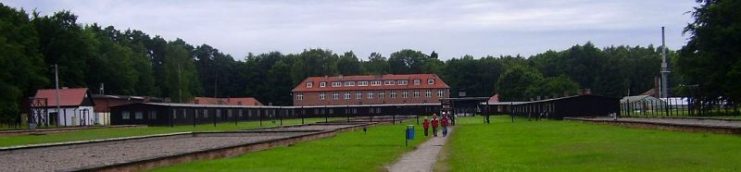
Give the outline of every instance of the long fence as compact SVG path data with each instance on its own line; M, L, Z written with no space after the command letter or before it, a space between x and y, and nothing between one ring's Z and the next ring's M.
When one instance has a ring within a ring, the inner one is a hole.
M709 98L687 97L661 98L661 99L649 97L648 98L637 100L631 100L625 99L620 101L620 115L623 117L728 117L741 119L741 113L737 103L724 98Z

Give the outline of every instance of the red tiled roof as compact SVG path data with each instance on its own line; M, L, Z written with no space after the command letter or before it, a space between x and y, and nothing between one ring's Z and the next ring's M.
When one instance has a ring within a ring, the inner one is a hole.
M304 80L291 91L296 92L303 92L326 91L352 91L375 90L385 90L408 89L446 89L450 88L442 79L435 74L406 74L398 75L388 74L386 75L368 75L346 76L335 76L327 77L329 76L317 77L309 77ZM407 80L407 85L400 85L397 83L393 85L386 85L384 81L391 80L397 81L400 80ZM344 81L356 81L355 86L344 86ZM332 87L332 82L336 81L342 82L343 86L337 87ZM358 86L358 81L369 81L368 86ZM381 81L381 86L372 86L370 81ZM415 79L420 79L420 84L415 86L414 82ZM307 82L312 82L312 88L307 88L306 86ZM434 79L434 84L428 84L428 79ZM320 82L327 82L325 87L320 86Z
M499 94L494 94L496 95L491 96L488 101L490 103L496 103L500 102L499 99Z
M63 89L59 89L59 106L79 106L82 104L86 94L87 94L87 88L67 88ZM43 98L47 99L47 107L57 106L56 91L55 89L38 89L35 98Z
M222 105L234 105L255 106L262 106L263 104L256 99L251 97L233 98L224 98L202 97L195 97L192 103L197 104L201 104Z

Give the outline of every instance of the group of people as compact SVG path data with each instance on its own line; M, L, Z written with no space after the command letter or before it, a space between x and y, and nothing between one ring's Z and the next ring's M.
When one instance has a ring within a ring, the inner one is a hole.
M450 124L450 119L445 115L443 115L441 119L438 119L438 118L437 114L433 114L431 120L430 120L426 117L424 118L423 123L424 135L428 137L428 131L431 126L432 128L432 132L434 137L438 136L437 135L437 131L439 125L440 126L442 130L442 136L444 137L446 136L448 131L447 128Z

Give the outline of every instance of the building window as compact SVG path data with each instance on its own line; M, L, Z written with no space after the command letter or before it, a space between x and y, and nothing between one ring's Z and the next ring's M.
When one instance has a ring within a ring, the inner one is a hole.
M369 99L373 99L374 95L374 93L372 92L368 92L367 95L368 100Z
M433 79L428 79L428 84L430 85L434 84L435 80Z
M414 82L414 85L420 85L420 82L422 82L418 79L416 79L412 82Z
M358 86L368 86L368 81L359 81L358 84Z
M408 93L409 95L408 91L403 91L402 96L402 98L408 98Z
M443 97L444 93L443 90L439 90L437 94L438 97Z
M408 81L406 80L399 80L397 81L398 85L407 85L408 83Z
M313 86L313 82L310 81L306 83L306 87L308 88L312 88Z
M378 93L379 99L383 99L385 95L385 92L380 92Z
M209 118L208 114L208 110L207 109L203 109L203 118Z
M396 84L395 80L386 80L384 84L385 85L395 85Z
M347 99L351 99L351 95L350 92L346 92L344 96L344 99L349 100Z
M320 87L326 87L326 83L327 82L324 81L320 82Z
M340 87L341 86L341 82L337 81L333 82L332 83L332 87Z
M325 100L325 93L320 93L319 96L320 100Z
M356 99L361 99L362 97L362 93L360 92L356 92Z
M378 86L382 85L382 81L371 81L371 86Z
M130 113L127 111L122 111L122 119L126 119L126 120L130 119Z
M338 100L339 98L339 93L335 93L337 92L333 93L333 95L332 95L334 100Z
M397 93L395 91L391 91L390 96L392 98L396 98L397 97Z
M420 96L420 92L418 91L414 91L414 96L415 98Z
M430 98L431 96L431 91L430 90L426 90L425 94L425 98L426 97Z
M302 93L299 93L298 95L297 93L296 100L303 100L303 98L304 98Z
M149 119L156 119L156 111L152 110L153 111L150 111L148 115L149 115Z
M344 86L355 86L355 82L353 81L346 81L345 83L344 81Z
M135 112L135 119L139 120L143 119L143 113L141 112Z

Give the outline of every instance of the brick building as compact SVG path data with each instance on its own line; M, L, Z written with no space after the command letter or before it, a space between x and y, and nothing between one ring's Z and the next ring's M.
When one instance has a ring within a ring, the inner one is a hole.
M439 103L439 98L445 98L449 97L449 86L435 74L412 74L396 75L388 74L382 75L338 76L310 77L305 79L292 90L293 100L293 106L345 105L382 104L400 104L423 103Z

